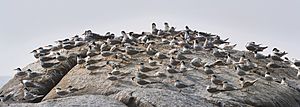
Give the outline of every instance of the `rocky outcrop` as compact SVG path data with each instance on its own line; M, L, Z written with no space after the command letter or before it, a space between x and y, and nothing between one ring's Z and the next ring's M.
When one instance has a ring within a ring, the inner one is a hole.
M89 59L97 61L90 65L82 64L77 64L77 56L87 57L86 56L90 44L103 44L105 40L101 38L107 39L111 37L103 37L99 35L89 36L88 43L84 45L66 49L61 53L67 56L67 60L60 62L53 67L47 69L43 68L40 61L35 62L22 69L24 70L29 69L43 73L43 75L32 78L35 83L39 84L39 87L33 87L30 91L38 95L45 95L39 99L29 100L24 99L24 87L20 81L27 78L15 77L0 89L1 95L5 95L2 101L12 106L46 106L44 107L69 105L70 106L76 105L99 106L116 106L120 107L124 106L135 107L163 107L168 106L172 107L177 106L208 107L218 106L233 107L239 106L274 107L296 107L300 106L299 80L296 78L297 70L293 68L289 67L290 63L282 61L274 61L279 64L288 68L267 69L266 66L273 59L255 59L252 52L245 51L231 50L227 51L233 58L237 62L243 55L259 66L254 69L246 71L246 75L239 76L232 65L224 64L225 58L221 58L214 55L212 50L208 50L196 51L191 49L191 53L186 53L182 54L187 59L182 59L186 64L187 70L182 72L173 73L166 70L170 57L178 57L178 55L167 54L168 59L158 59L141 51L135 55L130 55L130 57L122 56L124 54L118 54L116 58L113 54L111 57L104 57L99 53ZM231 90L223 90L221 86L216 87L222 91L215 93L209 93L206 89L208 85L214 86L211 82L211 75L206 74L203 67L204 63L211 64L214 74L230 84L235 88ZM169 53L169 50L174 49L174 46L162 43L160 38L153 40L153 49L165 54ZM255 84L242 90L239 81L239 77L243 77L246 81L258 79ZM200 58L203 63L202 67L197 67L191 66L190 61L194 58ZM147 81L146 85L140 84L136 82L138 73L142 73L147 75L143 80ZM156 68L147 72L142 72L138 66L142 63L147 67ZM274 79L271 83L265 80L264 75L266 71L270 72ZM148 60L150 56L159 62L157 66L150 66ZM188 86L184 88L179 88L175 86L175 80L179 80ZM283 85L275 81L280 81L284 77L288 80L289 86ZM132 44L140 50L146 50L145 44ZM118 47L119 53L125 53L126 47ZM98 68L94 70L88 70L86 66L92 65ZM113 66L117 66L119 72L112 74ZM59 91L65 91L64 94L57 94L57 88L62 89ZM99 38L93 43L93 36ZM171 41L172 37L165 36ZM180 35L168 35L171 36L181 36ZM70 92L70 85L73 90ZM56 60L50 60L55 62ZM91 34L90 30L88 33Z
M84 95L80 96L76 96L61 98L57 99L53 99L49 100L39 103L24 103L4 104L0 105L0 106L17 107L54 107L70 106L74 107L75 106L99 107L127 107L124 104L116 100L105 96L99 95Z

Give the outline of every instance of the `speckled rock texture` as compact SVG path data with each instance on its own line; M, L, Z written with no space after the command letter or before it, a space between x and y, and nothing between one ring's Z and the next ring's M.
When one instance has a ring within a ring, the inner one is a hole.
M110 98L106 96L100 95L84 95L80 96L74 96L62 98L57 99L53 99L49 100L39 103L16 103L8 105L9 104L0 104L0 106L17 107L76 107L80 106L91 107L127 107L126 105L114 99Z

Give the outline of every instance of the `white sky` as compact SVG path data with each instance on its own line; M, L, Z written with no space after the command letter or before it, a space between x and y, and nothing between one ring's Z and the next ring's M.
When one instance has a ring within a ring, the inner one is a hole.
M195 29L201 31L206 31L221 35L222 38L230 37L230 41L234 43L238 43L238 48L244 50L245 43L249 41L255 41L273 47L288 51L290 57L300 58L300 51L297 46L299 43L300 29L300 0L253 0L249 1L235 0L171 0L83 0L29 0L0 0L0 45L2 61L0 63L0 75L9 76L15 74L12 70L17 67L23 67L34 61L33 57L29 52L37 47L49 44L58 39L70 37L76 34L82 34L86 29L90 29L95 32L103 34L109 31L119 35L121 30L138 32L145 31L150 31L152 21L156 22L158 27L162 28L165 21L179 29L183 29L185 25L189 25L191 29ZM268 51L272 50L269 47Z

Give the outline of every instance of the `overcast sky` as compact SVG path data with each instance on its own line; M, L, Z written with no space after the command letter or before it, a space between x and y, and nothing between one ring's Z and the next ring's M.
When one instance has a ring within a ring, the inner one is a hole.
M296 58L300 58L300 51L297 45L299 45L300 27L300 0L251 0L247 1L241 0L172 0L80 0L0 0L0 45L2 61L0 63L0 75L9 76L15 73L12 69L19 67L24 67L35 60L29 52L37 47L52 44L54 40L70 37L76 34L82 34L86 29L90 29L94 32L103 34L109 31L119 35L121 30L138 32L151 30L151 23L156 22L159 28L163 28L163 22L167 22L178 29L183 29L186 24L192 29L196 29L199 31L207 31L212 33L221 35L222 38L230 37L231 43L238 43L238 48L243 50L247 41L255 41L273 47L288 51L290 56ZM269 47L268 51L272 50Z

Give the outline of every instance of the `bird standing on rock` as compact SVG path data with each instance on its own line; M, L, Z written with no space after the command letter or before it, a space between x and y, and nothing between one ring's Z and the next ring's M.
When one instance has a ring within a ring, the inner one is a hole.
M180 62L181 61L178 61L173 57L170 58L170 63L169 64L173 66L177 66Z
M276 48L273 48L272 52L274 52L272 53L280 57L281 57L287 54L288 54L288 53L284 51L285 52L279 52L281 51Z
M140 63L139 68L138 67L139 71L143 72L147 72L159 69L159 67L152 68L148 67L145 66L144 63Z
M184 88L188 87L195 86L195 84L188 85L179 80L175 80L174 86L178 88Z
M159 64L160 63L156 61L151 57L149 57L148 62L150 66L158 66ZM162 62L161 61L161 63L162 63Z
M227 81L223 81L223 87L222 85L223 90L229 91L236 90L236 89L233 85L228 83Z
M239 80L240 81L241 89L243 89L251 86L255 84L258 80L259 79L256 79L252 81L245 81L244 78L241 77Z
M217 75L212 75L211 82L212 83L218 86L219 85L223 85L223 81L216 76Z
M273 78L270 74L270 72L266 72L265 75L265 79L268 83L269 85L273 80Z
M230 45L230 43L225 43L223 49L226 50L233 50L237 45L238 44Z
M181 63L179 70L180 69L179 71L182 72L186 72L187 70L187 68L184 61L179 62Z
M245 47L246 47L246 49L252 52L258 51L257 52L265 50L265 49L269 47L267 46L263 47L259 46L262 44L255 44L255 42L248 42Z
M167 65L166 71L170 73L179 73L179 71L178 71L170 65Z
M155 55L156 58L161 59L167 59L169 57L164 54L159 52L158 51Z
M139 85L144 85L151 84L160 83L162 82L153 81L149 81L136 77L132 77L131 80L135 82Z

